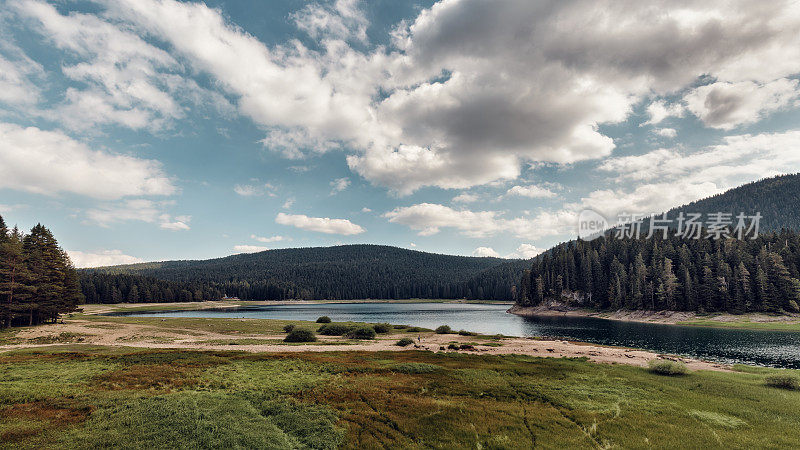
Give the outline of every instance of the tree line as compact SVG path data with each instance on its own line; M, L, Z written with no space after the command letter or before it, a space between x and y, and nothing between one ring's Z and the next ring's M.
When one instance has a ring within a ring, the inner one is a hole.
M141 301L173 301L175 297L201 299L218 298L223 295L252 300L320 299L401 299L420 298L443 299L486 299L511 300L514 287L527 264L495 258L479 258L434 254L378 245L348 245L332 247L281 249L201 261L174 261L101 268L82 271L82 285L87 301L105 303ZM133 286L135 295L130 295Z
M800 312L800 233L784 230L762 235L752 240L722 239L682 239L671 234L667 239L625 238L619 239L609 235L588 242L580 240L562 244L535 259L533 266L522 275L517 303L524 306L534 306L553 300L577 306L605 309L660 310L746 312Z
M78 275L65 251L59 247L58 243L50 230L40 224L35 225L27 235L15 227L9 230L3 219L0 215L0 327L34 325L57 320L59 314L75 311L83 300Z

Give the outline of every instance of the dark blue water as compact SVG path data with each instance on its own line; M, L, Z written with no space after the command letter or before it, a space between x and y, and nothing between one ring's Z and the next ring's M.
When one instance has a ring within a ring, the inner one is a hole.
M488 304L421 303L318 303L247 307L216 310L139 313L135 316L180 317L258 318L297 320L315 320L320 316L326 315L337 321L384 322L434 328L445 323L456 330L462 329L488 334L502 334L512 336L540 336L645 349L658 352L682 355L726 363L738 363L800 369L800 332L739 330L626 322L580 317L526 318L506 313L510 305Z

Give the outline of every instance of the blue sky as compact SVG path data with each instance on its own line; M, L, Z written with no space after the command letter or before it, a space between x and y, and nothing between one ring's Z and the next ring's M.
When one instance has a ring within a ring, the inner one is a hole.
M763 177L800 171L800 10L796 3L708 2L692 5L589 1L552 2L460 0L435 2L357 1L308 2L292 1L179 2L172 0L68 1L6 0L0 8L0 215L26 229L40 221L50 227L78 266L160 260L208 258L264 249L372 242L447 254L531 257L555 243L575 237L579 211L591 208L612 219L624 213L658 212Z

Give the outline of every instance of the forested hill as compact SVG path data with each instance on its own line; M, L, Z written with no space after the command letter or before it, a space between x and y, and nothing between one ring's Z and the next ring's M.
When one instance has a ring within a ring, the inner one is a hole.
M378 245L345 245L332 247L281 249L200 261L175 261L117 266L82 271L82 284L88 302L155 301L167 297L171 300L204 300L219 294L254 300L307 299L359 299L460 298L512 300L514 287L528 263L497 258L442 255ZM156 294L142 294L156 288ZM177 283L182 285L168 286L163 283ZM150 287L158 281L161 287ZM129 298L132 290L135 298Z
M681 211L685 213L701 213L704 217L717 212L730 213L735 218L737 214L753 215L758 212L762 215L760 222L760 231L779 231L784 228L800 230L800 173L769 178L746 184L714 196L672 209L668 213L668 218L675 219Z
M619 239L609 235L592 241L574 241L558 246L535 260L531 268L522 276L518 303L524 306L535 306L552 299L579 306L601 309L631 309L748 312L753 311L778 312L798 312L800 301L800 232L785 230L779 233L762 234L756 239L685 239L670 235L668 239L625 238Z
M800 173L761 180L668 211L668 218L674 222L680 212L687 214L700 213L705 220L712 213L731 213L735 225L737 215L741 213L750 216L760 212L759 236L756 240L678 238L673 231L667 240L643 238L615 238L613 231L594 241L572 241L557 246L534 260L531 268L522 276L517 303L527 306L537 305L547 300L555 300L601 309L689 310L743 312L750 311L797 312L800 301ZM646 219L642 228L648 228Z

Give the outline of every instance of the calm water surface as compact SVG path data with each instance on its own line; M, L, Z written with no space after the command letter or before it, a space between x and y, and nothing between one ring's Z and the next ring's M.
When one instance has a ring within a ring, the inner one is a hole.
M445 323L456 330L462 329L488 334L503 334L513 336L545 336L603 344L640 348L659 352L683 355L728 363L740 363L800 369L800 332L737 330L615 321L593 318L564 317L546 318L525 318L506 313L510 305L495 304L413 303L319 303L310 304L255 306L217 310L158 312L131 314L136 316L161 317L263 318L293 320L315 320L320 316L326 315L337 321L384 322L434 328Z

